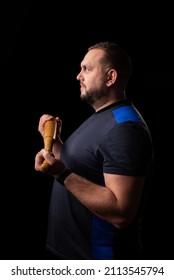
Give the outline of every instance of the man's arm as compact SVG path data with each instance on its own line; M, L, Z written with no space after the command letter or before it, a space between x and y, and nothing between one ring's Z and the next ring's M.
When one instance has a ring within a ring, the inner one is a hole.
M108 174L104 174L105 186L98 185L72 172L65 178L64 183L64 187L70 192L85 206L92 212L102 218L106 220L118 228L124 228L128 226L134 218L139 205L144 183L144 177L127 176L123 175ZM60 174L67 168L64 164L60 159L56 159L51 153L44 149L43 149L36 155L35 162L35 169L40 172L42 163L45 159L50 165L49 174L55 177L60 182L59 178Z
M144 183L144 177L138 177L128 176L109 174L104 174L105 181L106 187L100 186L89 181L73 173L65 179L64 184L67 189L84 205L91 211L95 214L102 218L106 220L118 228L123 228L129 225L135 216L137 210L139 205Z

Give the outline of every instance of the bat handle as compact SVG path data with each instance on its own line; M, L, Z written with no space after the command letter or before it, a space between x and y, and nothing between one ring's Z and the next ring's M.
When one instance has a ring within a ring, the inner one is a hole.
M44 160L41 167L41 171L43 172L47 172L50 167L50 164L45 160ZM47 142L47 140L45 144L44 143L44 148L48 150L50 152L52 152L52 145L51 141L49 145Z
M50 166L50 165L45 159L43 163L42 162L41 171L43 172L47 172L49 170Z

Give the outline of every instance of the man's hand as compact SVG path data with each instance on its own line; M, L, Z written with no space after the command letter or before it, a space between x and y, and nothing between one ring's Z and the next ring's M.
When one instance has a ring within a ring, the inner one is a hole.
M38 130L42 136L43 138L44 132L44 126L45 122L53 118L55 118L57 122L57 137L59 137L61 133L62 126L62 122L60 118L58 117L52 117L54 116L47 114L43 114L45 115L42 115L39 121L38 128Z
M43 149L37 153L35 157L35 170L37 171L41 171L41 168L44 161L45 160L49 163L49 167L48 169L45 173L49 175L51 175L55 177L59 176L59 175L64 171L65 167L64 163L60 160L55 158L53 154L45 149Z

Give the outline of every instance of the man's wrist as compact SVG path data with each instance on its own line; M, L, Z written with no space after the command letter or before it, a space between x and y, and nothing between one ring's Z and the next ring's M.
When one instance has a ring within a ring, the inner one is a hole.
M64 185L64 182L67 177L72 173L72 170L69 168L65 168L65 170L63 170L63 172L55 179L62 185Z

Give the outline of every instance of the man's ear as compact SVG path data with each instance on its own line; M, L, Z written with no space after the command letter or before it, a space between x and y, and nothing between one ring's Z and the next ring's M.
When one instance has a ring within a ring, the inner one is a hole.
M115 83L117 78L117 71L114 69L110 69L107 74L107 80L106 85L109 86Z

